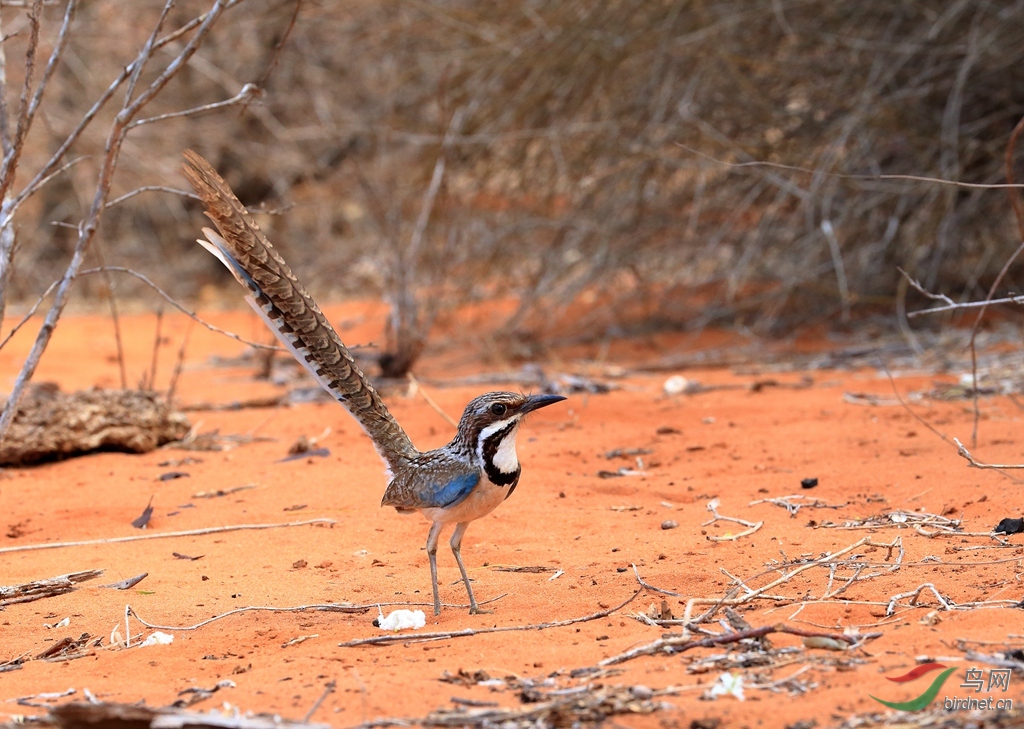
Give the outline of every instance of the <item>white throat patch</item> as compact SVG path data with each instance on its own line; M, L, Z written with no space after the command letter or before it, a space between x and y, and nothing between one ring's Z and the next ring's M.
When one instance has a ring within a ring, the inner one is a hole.
M485 464L484 453L484 446L490 436L512 426L508 433L501 439L491 461L494 466L502 473L514 473L519 467L516 451L516 437L521 416L517 414L509 418L493 423L482 430L477 443L477 455L481 464Z

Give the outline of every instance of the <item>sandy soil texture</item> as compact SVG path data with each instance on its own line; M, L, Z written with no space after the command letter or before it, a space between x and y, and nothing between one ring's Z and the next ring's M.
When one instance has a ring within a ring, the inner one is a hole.
M970 668L990 679L991 657L1024 645L1021 535L1001 542L986 535L1003 517L1021 517L1021 486L993 472L975 470L894 399L889 380L877 370L793 372L707 370L682 373L703 390L670 396L662 388L670 373L629 374L645 347L616 343L602 365L581 364L593 351L554 352L543 365L549 375L572 371L614 386L607 394L578 394L531 417L519 436L523 480L510 500L468 530L462 549L477 594L492 614L470 616L455 562L446 547L438 552L444 611L431 615L425 520L378 507L386 480L372 446L342 407L330 402L224 410L211 406L275 396L311 381L258 381L241 345L194 327L176 394L198 432L226 448L219 451L166 448L143 455L103 453L32 468L6 470L0 479L0 584L11 585L97 568L104 573L65 594L0 609L0 664L24 658L21 668L0 673L0 720L92 694L105 701L161 705L194 700L197 711L223 706L282 715L343 727L383 718L419 718L438 710L526 709L541 702L604 690L627 709L666 703L652 714L617 714L615 723L635 726L788 726L833 726L854 714L894 714L870 696L901 703L919 696L936 674L899 684L886 679L908 673L923 657L958 669L936 696L1023 700L1024 676L1012 674L1007 690L961 688ZM119 384L110 319L78 315L62 322L37 379L57 382L65 390ZM776 632L763 644L750 641L642 656L610 665L609 659L662 638L683 642L681 624L658 625L640 615L681 620L690 600L694 617L727 595L736 603L731 619L723 608L702 628L714 633L781 624L797 631L841 636L829 641ZM489 389L519 389L519 385L450 384L459 377L505 369L468 341L428 355L417 375L439 408L456 417L469 399ZM976 457L992 462L1020 462L1020 409L1007 398L983 399ZM453 430L424 399L403 389L387 392L389 407L421 449L449 440ZM940 432L969 442L973 416L970 400L923 397L910 406ZM338 645L381 635L372 618L410 602L427 609L427 626L390 645ZM141 314L123 320L130 384L150 371L155 318ZM328 309L351 342L380 338L381 306L353 304ZM188 321L165 316L156 382L166 388ZM239 312L210 315L218 324L263 342L270 339L254 315ZM930 392L957 379L918 372L895 377L900 393ZM30 341L21 335L0 352L3 389L8 389ZM357 611L245 611L185 629L247 605L280 608L330 603L367 606ZM125 648L110 645L114 629L135 646L152 632L139 618L173 636L173 644ZM744 699L709 694L727 671L742 677ZM175 537L169 533L208 528L297 523L303 525ZM286 460L290 447L304 435L326 452ZM32 545L163 535L167 537L33 550ZM602 617L549 628L486 632L598 615ZM71 689L74 695L20 704L6 700ZM102 587L144 573L148 576L126 591ZM421 643L418 633L480 631ZM131 526L151 501L153 511L145 531ZM700 342L662 340L658 347L700 347Z

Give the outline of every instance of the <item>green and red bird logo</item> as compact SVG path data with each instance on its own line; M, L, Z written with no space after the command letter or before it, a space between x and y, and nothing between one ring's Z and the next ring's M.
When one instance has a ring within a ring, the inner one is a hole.
M914 699L903 702L892 702L881 699L872 695L871 698L890 708L903 711L919 711L923 709L934 699L949 676L955 671L956 667L948 667L943 664L933 662L917 666L904 675L896 677L885 677L889 680L898 683L910 682L936 670L944 669L932 682L924 692Z

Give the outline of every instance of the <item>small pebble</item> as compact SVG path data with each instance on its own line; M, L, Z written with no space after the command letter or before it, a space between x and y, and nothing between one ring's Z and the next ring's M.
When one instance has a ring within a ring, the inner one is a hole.
M636 699L643 700L648 700L652 698L654 694L652 689L643 685L635 685L630 688L630 692Z
M661 523L661 530L668 530L676 528L679 526L678 522L671 520L666 520Z
M818 478L805 478L801 480L801 487L805 489L813 488L818 485Z
M670 377L664 382L663 387L664 392L670 396L680 395L686 392L689 386L689 384L686 378L680 375L677 375Z

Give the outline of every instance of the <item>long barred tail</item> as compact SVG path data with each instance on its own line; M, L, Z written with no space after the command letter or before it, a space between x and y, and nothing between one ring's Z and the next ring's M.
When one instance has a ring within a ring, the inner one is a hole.
M312 298L262 232L227 184L204 158L190 150L185 150L184 172L206 207L208 216L217 227L219 234L208 228L202 229L208 240L197 241L225 264L250 295L245 298L283 343L330 394L339 400L360 423L372 440L378 452L392 470L400 463L418 454L405 432L389 412L382 400L355 362L351 354Z

